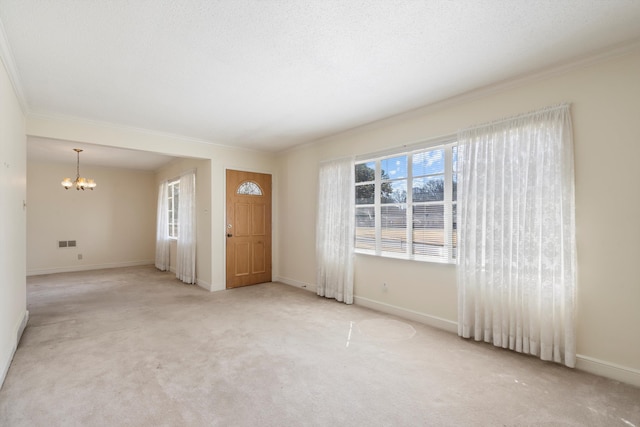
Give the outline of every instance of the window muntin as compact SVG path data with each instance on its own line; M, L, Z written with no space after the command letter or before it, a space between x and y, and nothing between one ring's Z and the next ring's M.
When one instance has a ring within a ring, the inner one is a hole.
M168 217L169 237L176 239L178 238L178 217L179 195L179 180L177 180L168 182Z
M428 261L454 263L457 252L456 220L457 148L455 141L443 145L419 149L356 163L356 206L355 215L356 227L355 252Z

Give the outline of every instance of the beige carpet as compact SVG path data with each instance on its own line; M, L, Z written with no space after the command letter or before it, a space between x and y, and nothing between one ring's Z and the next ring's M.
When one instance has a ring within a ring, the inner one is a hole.
M640 389L490 346L459 339L455 335L356 306L348 306L284 284L272 283L214 293L176 281L173 276L150 267L141 267L29 277L28 282L28 307L31 317L0 394L0 426L541 426L640 426Z

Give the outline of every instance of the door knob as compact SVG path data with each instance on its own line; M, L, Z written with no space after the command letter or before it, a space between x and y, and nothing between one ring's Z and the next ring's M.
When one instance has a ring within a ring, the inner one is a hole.
M229 233L228 232L227 237L232 237L232 235L233 234Z

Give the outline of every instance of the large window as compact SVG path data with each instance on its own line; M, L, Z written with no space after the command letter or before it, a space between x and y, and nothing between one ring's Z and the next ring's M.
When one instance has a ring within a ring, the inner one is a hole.
M179 195L179 180L175 180L168 183L168 216L169 238L178 238L178 217Z
M418 260L455 263L457 242L456 229L456 195L457 147L455 142L438 145L357 162L355 166L356 232L355 244L356 252Z

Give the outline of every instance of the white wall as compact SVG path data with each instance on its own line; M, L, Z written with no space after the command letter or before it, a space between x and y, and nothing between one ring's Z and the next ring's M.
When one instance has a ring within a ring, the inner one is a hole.
M161 182L180 177L181 172L196 169L196 231L197 235L196 248L196 276L197 284L206 289L211 290L211 267L212 263L211 254L211 161L195 159L177 159L156 171L155 180L156 195L158 186ZM175 273L177 245L173 239L170 248L170 269Z
M0 61L0 387L3 382L20 336L28 318L26 307L26 282L25 278L26 264L26 212L23 204L26 200L26 144L24 116L3 63Z
M640 386L640 282L637 264L640 259L640 193L637 188L640 178L640 48L626 53L511 84L489 89L369 125L284 153L279 160L281 182L279 195L281 232L280 241L280 276L290 284L315 286L315 243L314 238L318 164L325 159L369 153L418 141L456 133L457 129L565 102L571 102L575 141L577 238L579 271L577 333L578 367ZM387 259L357 254L355 266L355 301L415 318L454 331L457 318L457 300L455 266ZM381 282L389 283L389 291L383 292Z
M275 218L277 214L278 179L274 154L233 148L212 143L169 135L93 122L29 115L26 120L27 135L34 136L148 151L180 157L185 157L210 161L211 210L210 214L211 240L210 254L211 260L211 290L225 290L225 243L226 239L225 218L225 172L227 168L273 174L274 197L273 212ZM277 275L278 263L278 223L273 223L274 241L273 275ZM157 196L157 187L153 192L155 200Z
M150 264L154 263L155 243L156 195L155 172L101 167L83 164L81 158L81 176L95 179L97 186L93 191L66 190L59 184L63 177L75 178L75 161L68 163L55 163L36 161L27 161L27 195L29 203L27 218L27 275ZM76 240L77 248L58 248L58 240ZM82 260L78 260L78 254L82 254Z

